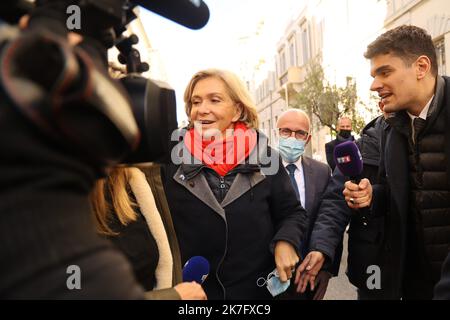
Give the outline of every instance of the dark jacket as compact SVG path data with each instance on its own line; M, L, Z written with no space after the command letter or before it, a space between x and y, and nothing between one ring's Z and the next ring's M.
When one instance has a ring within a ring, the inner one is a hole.
M93 165L86 163L73 149L46 136L20 114L0 89L0 126L2 133L0 137L0 269L0 299L136 299L144 297L143 290L134 279L130 266L123 255L108 241L99 237L95 230L88 196L97 177ZM76 271L71 273L69 266L78 266L81 271L81 289L70 290L67 285L70 275L76 276ZM89 134L94 134L97 127L92 122L86 126Z
M329 166L313 159L303 156L302 162L305 182L305 194L306 202L304 205L308 215L308 226L303 248L304 257L310 250L310 242L311 236L318 213L322 198L331 177L331 172ZM339 266L340 265L334 266L328 270L334 275L337 275Z
M351 138L345 139L338 135L335 139L325 144L326 158L328 164L333 172L336 166L334 158L334 150L337 145L343 142L348 141L355 141L354 136L349 137Z
M336 257L335 250L342 242L343 234L350 221L348 248L348 267L347 274L351 283L361 289L365 288L368 275L367 267L373 264L378 264L383 237L382 234L384 227L382 218L372 215L367 215L365 211L353 211L347 205L342 193L345 183L349 178L342 175L340 171L336 168L322 200L311 241L311 249L320 251L335 263L341 256ZM357 142L364 162L362 177L367 178L373 183L378 183L378 166L380 154L380 137L389 128L381 115L372 121L362 130L361 137ZM380 292L376 292L379 298Z
M386 212L377 215L371 214L369 209L362 209L356 211L352 210L351 218L348 232L349 236L348 243L348 265L347 274L350 282L361 290L367 290L367 278L371 275L367 273L367 268L372 265L378 265L382 254L382 247L384 239L384 218ZM389 130L389 126L384 119L383 116L379 116L370 122L363 130L360 138L357 142L360 149L363 160L363 177L368 179L373 184L380 183L379 170L381 139ZM365 296L383 299L383 288L380 290L371 290Z
M164 174L165 188L181 250L182 264L194 256L203 256L210 262L210 273L203 285L209 299L267 299L272 298L266 287L258 287L257 282L260 277L266 278L269 273L275 269L273 250L275 242L282 240L289 241L300 253L300 246L307 222L306 212L299 204L287 174L282 166L279 154L267 147L252 152L246 164L239 165L224 177L220 177L211 169L202 164L192 165L185 162L180 165L173 164L168 166ZM272 162L262 165L260 154L268 154L273 155ZM219 189L228 189L224 194L224 198L218 197Z
M450 206L448 192L448 186L438 193L446 191L447 196L441 197L442 201L430 204L442 206L442 209L436 210L426 216L426 220L414 224L410 223L414 213L411 207L411 194L409 159L408 136L404 131L410 128L410 118L403 111L396 114L389 122L392 127L385 139L384 153L381 159L380 169L384 174L386 182L380 185L373 185L373 213L388 213L385 217L385 239L383 247L382 279L381 284L392 296L397 298L412 294L429 296L433 293L420 290L408 290L404 291L404 287L410 285L410 281L405 281L405 269L408 273L418 265L408 263L406 254L411 247L411 238L408 234L408 228L412 226L419 233L433 226L437 227L436 231L443 232L438 234L429 233L431 241L424 242L419 240L416 254L417 258L421 257L422 249L436 245L435 240L440 239L442 245L433 250L434 255L438 254L442 263L446 252L440 250L450 246L448 239L450 235L448 220L439 218L441 212L448 216L448 210ZM429 165L439 166L444 162L449 170L449 147L450 129L448 125L450 102L450 79L446 77L438 77L435 96L430 106L426 128L419 137L418 148L424 147L421 143L435 128L443 128L445 140L441 147L442 159ZM432 179L426 181L435 181L432 177L437 175L430 173L423 175L423 179ZM420 280L424 280L431 274L431 269L425 274L419 274ZM426 151L422 149L420 157L422 161L427 159ZM431 262L430 258L436 262L437 256L432 257L428 255L427 260ZM439 176L443 175L439 171ZM445 177L443 181L445 187Z

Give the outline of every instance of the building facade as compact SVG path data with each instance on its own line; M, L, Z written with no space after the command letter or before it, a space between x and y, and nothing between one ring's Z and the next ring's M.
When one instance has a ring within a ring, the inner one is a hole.
M388 30L404 24L417 26L426 29L432 37L437 49L437 58L439 74L444 75L450 75L450 1L446 0L387 0L387 14L384 27Z
M338 86L344 86L350 77L356 82L359 97L366 103L370 103L370 85L369 64L363 56L367 44L383 31L384 21L386 14L386 1L374 0L306 0L304 5L296 17L289 22L276 47L275 65L272 72L268 73L265 79L258 84L254 93L260 117L261 128L270 133L271 141L276 142L276 123L281 112L294 106L305 110L305 106L295 106L294 97L299 90L305 78L308 64L313 59L318 59L323 67L327 81ZM306 154L320 161L326 161L324 146L326 142L332 139L329 130L320 125L315 116L310 115L312 122L311 132L313 137ZM371 115L366 115L369 120Z

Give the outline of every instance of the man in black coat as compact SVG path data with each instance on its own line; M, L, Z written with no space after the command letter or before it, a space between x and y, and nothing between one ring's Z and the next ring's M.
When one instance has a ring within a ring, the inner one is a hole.
M346 181L344 193L346 202L350 208L357 209L369 207L373 216L385 213L383 252L383 262L380 266L381 286L392 298L413 299L432 299L433 289L440 277L440 271L450 247L450 196L450 169L449 165L450 143L449 113L450 105L450 78L438 76L435 48L432 39L423 29L413 26L401 26L383 34L369 45L365 57L371 60L371 74L374 80L370 89L378 92L386 112L396 113L387 120L391 128L382 144L382 152L380 167L383 178L380 184L372 185L367 179L363 179L359 185Z
M338 168L336 168L321 201L318 216L313 229L310 242L311 254L307 259L319 259L325 266L331 263L335 264L340 262L340 256L336 250L341 244L346 227L350 221L348 248L348 264L347 275L351 283L358 288L358 299L380 299L387 298L382 290L368 290L366 283L370 275L366 273L368 267L380 263L383 227L383 217L378 216L366 215L362 212L352 210L346 205L342 191L345 183L349 178L342 175ZM360 149L364 165L362 175L373 183L378 183L378 166L380 154L380 139L388 128L383 116L379 116L366 125L361 134L361 138L357 142Z
M341 117L338 121L338 133L336 139L333 140L325 144L325 147L327 162L333 172L336 166L334 158L334 148L339 144L346 141L353 141L355 140L353 135L351 135L352 127L352 123L350 118L346 117Z

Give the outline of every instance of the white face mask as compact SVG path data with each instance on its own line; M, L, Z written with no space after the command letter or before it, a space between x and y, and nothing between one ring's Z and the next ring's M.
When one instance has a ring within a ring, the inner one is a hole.
M268 275L267 279L266 279L262 277L258 279L257 284L260 287L264 287L262 286L266 285L268 290L271 294L274 297L284 292L289 288L290 284L290 279L285 282L281 282L279 278L279 275L277 269L275 269Z
M297 140L296 138L292 137L286 138L280 137L279 140L279 150L280 154L283 159L284 160L289 163L293 163L297 161L303 154L305 150L306 141L302 140Z

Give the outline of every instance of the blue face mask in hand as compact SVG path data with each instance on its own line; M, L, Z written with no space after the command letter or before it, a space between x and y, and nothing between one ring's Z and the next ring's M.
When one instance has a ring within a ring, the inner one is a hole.
M287 162L292 163L297 161L303 154L305 150L306 141L302 140L297 140L296 138L292 137L286 138L280 137L279 140L279 151L283 159Z
M271 294L274 297L286 291L288 288L290 284L290 279L285 282L281 282L279 278L279 275L276 269L273 269L275 270L268 274L267 280L263 278L262 277L258 279L257 284L260 287L264 287L262 286L266 285L268 290Z

